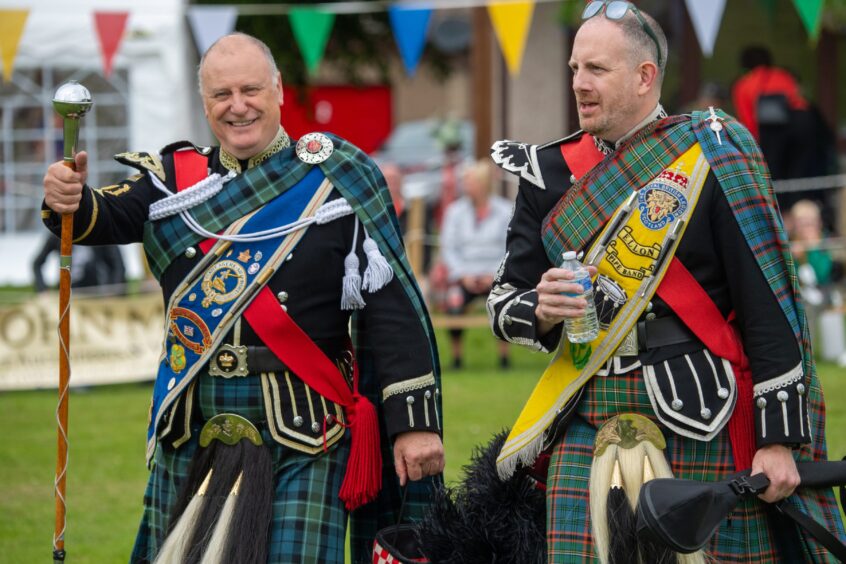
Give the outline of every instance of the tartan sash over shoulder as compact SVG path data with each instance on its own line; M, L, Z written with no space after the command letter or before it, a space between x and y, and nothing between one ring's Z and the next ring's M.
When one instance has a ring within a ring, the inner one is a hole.
M562 251L584 249L630 192L619 186L642 186L697 141L701 144L705 156L722 189L751 250L803 349L805 374L810 375L814 371L808 329L798 299L798 281L779 213L776 206L770 175L758 146L746 128L720 109L715 112L723 128L719 141L710 127L709 112L694 112L690 115L672 116L648 125L631 139L612 156L595 167L572 186L545 219L542 229L543 246L552 264L558 264Z

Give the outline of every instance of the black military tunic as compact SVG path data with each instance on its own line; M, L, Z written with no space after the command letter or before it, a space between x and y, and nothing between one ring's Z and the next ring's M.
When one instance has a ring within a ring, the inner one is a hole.
M430 431L440 433L440 414L436 412L437 394L428 340L416 313L397 277L376 293L363 292L366 305L360 313L368 333L368 344L373 348L375 369L382 391L381 413L391 438L404 431ZM329 357L343 365L349 332L350 312L340 308L345 256L350 252L354 234L355 216L349 215L325 224L311 226L286 262L269 281L268 286L292 318ZM257 164L290 143L282 130L265 151L246 162L238 160L218 148L196 147L186 142L172 144L162 150L161 156L144 153L123 153L115 157L119 161L143 172L115 185L97 189L85 188L79 210L75 213L74 242L86 245L141 243L151 204L165 196L149 178L153 173L175 193L174 151L187 148L208 157L208 173L239 172ZM337 441L343 433L335 418L325 416L338 410L299 380L279 370L279 390L273 401L281 403L282 420L276 429L286 444L304 452L318 453L324 445L324 420L327 425L326 436ZM203 256L199 246L187 248L163 272L160 281L165 305L183 279ZM236 339L243 345L257 349L256 358L267 358L267 351L251 328L244 321L237 336L231 330L224 342L231 343ZM45 224L55 233L60 233L60 217L45 206L42 213ZM172 413L163 420L165 433L178 440L186 432L166 419L182 420ZM359 226L357 252L361 266L367 264L362 247L364 237L363 228ZM258 366L251 374L271 371ZM334 189L328 200L342 197ZM212 377L201 371L199 378ZM177 402L177 410L186 402Z
M709 172L697 207L675 255L703 288L725 318L734 312L750 366L754 387L756 446L772 443L793 444L810 442L806 409L801 405L805 389L801 352L793 332L756 261L714 174ZM554 266L547 257L541 239L541 228L547 215L575 181L562 155L562 144L579 142L582 133L541 146L520 146L527 158L518 165L502 156L505 141L495 144L494 159L504 168L521 176L513 217L509 227L506 253L487 304L496 337L538 351L551 352L562 337L562 323L545 335L538 335L535 311L538 303L536 287L545 271ZM707 440L709 435L691 428L685 421L692 418L698 426L711 426L717 412L732 413L725 404L735 399L696 375L720 360L706 357L705 347L679 320L668 306L656 294L638 322L641 337L650 334L650 326L677 334L676 344L654 346L642 337L638 356L613 356L600 374L621 373L641 367L661 377L653 379L654 393L667 399L664 406L653 400L653 406L660 419L682 435ZM677 395L674 403L669 386L670 379Z

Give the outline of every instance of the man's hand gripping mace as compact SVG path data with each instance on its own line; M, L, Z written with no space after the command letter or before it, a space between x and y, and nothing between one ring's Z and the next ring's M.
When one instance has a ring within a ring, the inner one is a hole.
M67 427L68 423L68 392L70 376L70 340L69 331L70 321L71 263L73 236L73 213L63 213L61 226L59 305L59 401L57 411L58 435L58 451L55 482L55 529L53 541L53 555L54 563L63 562L65 558L64 537L66 522L66 513L65 500L68 452ZM63 164L76 171L75 157L79 130L79 120L92 106L91 94L84 86L74 81L69 81L58 88L53 100L54 109L63 119Z

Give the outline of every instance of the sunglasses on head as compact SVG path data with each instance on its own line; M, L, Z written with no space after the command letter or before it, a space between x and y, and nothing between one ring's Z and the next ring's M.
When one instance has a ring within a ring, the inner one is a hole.
M662 54L658 39L654 31L647 23L641 15L638 9L631 2L619 0L607 1L609 0L593 0L585 8L582 14L582 20L587 20L603 12L606 18L612 20L621 20L630 9L635 16L643 29L655 45L657 53L657 64L660 70L662 63Z

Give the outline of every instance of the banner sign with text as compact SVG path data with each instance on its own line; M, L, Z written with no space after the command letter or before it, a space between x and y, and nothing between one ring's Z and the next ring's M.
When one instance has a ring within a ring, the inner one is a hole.
M161 294L151 293L134 296L87 299L75 296L71 303L71 327L70 334L71 368L70 386L82 386L153 380L162 349L163 321L163 308ZM53 294L32 299L22 304L0 306L0 391L42 388L56 388L58 383L58 294Z

